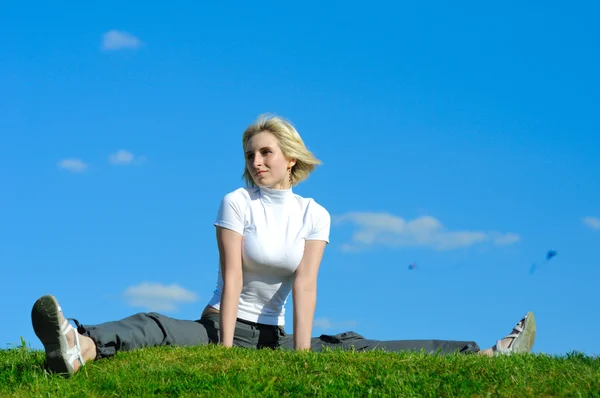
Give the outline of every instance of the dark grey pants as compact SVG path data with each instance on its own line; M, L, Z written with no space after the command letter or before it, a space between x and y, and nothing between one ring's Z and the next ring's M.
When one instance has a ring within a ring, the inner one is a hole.
M85 326L76 321L79 333L89 337L95 342L97 349L97 359L112 356L118 351L125 351L146 347L166 345L185 346L193 346L219 343L219 314L205 315L198 321L180 320L152 312L150 313L139 313L121 320L92 326ZM379 349L387 351L421 351L445 354L457 352L464 353L477 353L481 348L473 341L417 340L400 340L386 341L370 340L350 331L333 335L323 335L311 338L311 351L321 351L327 347L334 349L353 349L360 351ZM255 323L237 319L234 335L234 346L249 348L293 349L293 335L287 334L283 327Z

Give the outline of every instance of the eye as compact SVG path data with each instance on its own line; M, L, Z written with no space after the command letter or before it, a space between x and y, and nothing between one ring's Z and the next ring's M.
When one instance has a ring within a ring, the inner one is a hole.
M246 155L246 159L249 160L253 159L254 158L254 154L250 153Z
M269 154L273 152L269 149L265 149L267 150L264 150L261 152L263 156Z

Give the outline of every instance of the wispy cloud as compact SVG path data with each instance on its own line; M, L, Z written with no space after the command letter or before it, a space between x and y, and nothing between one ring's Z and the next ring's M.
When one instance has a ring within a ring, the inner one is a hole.
M582 218L582 222L588 227L595 230L600 230L600 218L598 217L591 216L587 216Z
M125 49L134 49L138 48L142 45L142 41L135 36L130 33L122 31L116 30L112 30L103 34L102 49L107 51L111 51Z
M332 217L335 224L350 223L357 227L350 242L341 246L343 251L358 251L368 246L379 245L391 247L430 247L436 250L448 250L468 247L478 244L489 242L499 246L514 244L520 240L519 234L511 233L502 233L490 231L472 231L462 230L452 231L445 228L439 220L430 216L424 216L408 221L400 217L387 213L352 212L343 215Z
M494 244L498 246L503 246L510 245L516 243L520 241L520 237L518 234L512 233L496 233L494 232L489 234Z
M123 295L130 306L144 308L150 311L172 311L177 309L178 304L194 302L199 299L196 294L176 284L168 285L164 285L159 283L147 282L127 288Z
M145 157L137 156L130 152L126 150L121 149L116 152L109 155L109 162L114 165L139 165L145 161Z
M69 158L71 159L64 159L59 161L58 163L58 167L74 173L80 173L84 172L87 168L88 166L86 163L79 159Z
M316 318L313 322L313 327L320 329L338 329L342 329L354 327L358 324L354 321L342 321L338 322L336 321L332 321L328 318Z

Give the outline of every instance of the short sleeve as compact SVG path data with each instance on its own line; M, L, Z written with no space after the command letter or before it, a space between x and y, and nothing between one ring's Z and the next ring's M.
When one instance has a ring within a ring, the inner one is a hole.
M243 235L245 222L244 210L246 201L244 197L239 192L235 191L225 195L220 204L216 220L214 225L235 231L242 235Z
M315 202L311 204L315 206L312 208L313 213L312 217L313 223L312 229L306 240L320 240L325 241L329 243L330 228L331 222L331 218L329 212L323 207L319 205Z

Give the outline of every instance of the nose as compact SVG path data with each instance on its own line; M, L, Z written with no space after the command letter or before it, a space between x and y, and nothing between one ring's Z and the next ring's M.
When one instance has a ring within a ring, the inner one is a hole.
M262 160L262 156L259 154L258 154L254 156L253 163L253 167L256 169L260 167L263 163Z

